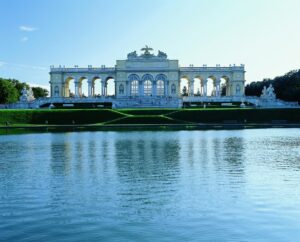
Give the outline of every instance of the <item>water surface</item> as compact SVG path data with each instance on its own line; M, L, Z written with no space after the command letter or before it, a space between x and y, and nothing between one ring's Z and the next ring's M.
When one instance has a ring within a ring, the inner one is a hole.
M300 129L260 129L258 130L147 132L82 132L11 135L0 135L0 241L184 241L300 241Z

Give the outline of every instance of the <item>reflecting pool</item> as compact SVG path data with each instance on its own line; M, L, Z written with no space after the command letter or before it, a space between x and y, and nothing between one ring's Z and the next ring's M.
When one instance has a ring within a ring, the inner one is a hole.
M300 241L300 129L258 129L256 130L143 132L82 132L5 135L0 136L0 241L173 241Z

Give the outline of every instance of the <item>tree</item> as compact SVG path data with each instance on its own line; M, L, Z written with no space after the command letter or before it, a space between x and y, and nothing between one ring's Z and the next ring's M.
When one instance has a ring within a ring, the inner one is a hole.
M6 104L9 103L13 103L18 101L19 96L18 92L13 83L8 80L0 78L0 103Z
M19 96L21 96L23 88L25 87L28 91L30 87L27 83L23 82L23 83L15 79L8 79L8 81L9 81L14 85L18 92Z
M264 79L263 81L259 82L253 82L245 86L245 94L249 96L260 96L263 88L264 86L268 87L271 83L273 85L277 98L287 101L296 101L300 102L300 70L295 70L289 72L282 76L276 77L273 79Z
M34 98L40 98L47 97L49 92L47 91L49 90L39 87L32 87L32 90Z

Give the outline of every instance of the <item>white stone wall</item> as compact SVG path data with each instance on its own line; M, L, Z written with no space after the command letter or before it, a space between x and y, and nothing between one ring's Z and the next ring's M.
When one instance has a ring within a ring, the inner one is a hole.
M138 56L124 60L117 60L115 68L94 68L90 67L86 68L51 68L50 75L51 93L51 97L59 96L62 97L69 97L68 79L73 79L75 84L75 97L81 97L81 84L83 79L88 81L88 96L91 97L93 96L94 79L101 79L101 95L106 97L107 93L106 83L108 79L112 78L115 82L115 96L118 98L123 98L131 95L131 83L128 77L133 74L137 75L140 82L139 85L140 90L138 94L143 96L144 89L142 79L144 75L151 75L153 79L152 86L152 94L156 94L155 85L157 75L166 75L164 90L166 96L181 97L180 88L181 78L186 78L188 81L189 96L193 96L195 91L194 86L195 79L200 79L201 83L201 96L207 96L207 82L210 77L213 81L214 89L214 96L221 96L221 78L225 78L227 85L226 96L244 96L245 74L244 66L214 67L179 67L178 60L172 60L162 57L152 55L149 57Z

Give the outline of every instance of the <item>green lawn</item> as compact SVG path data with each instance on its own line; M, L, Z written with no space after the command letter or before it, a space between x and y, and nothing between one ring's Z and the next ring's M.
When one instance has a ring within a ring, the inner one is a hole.
M34 110L0 110L0 125L5 125L7 121L12 125L36 125L47 124L51 125L70 124L129 124L186 124L209 123L218 123L231 122L244 123L245 121L248 123L269 123L275 120L285 120L290 123L300 123L300 109L261 109L219 108L206 109L200 108L194 108L192 109L121 109L117 110L109 109L76 109Z

